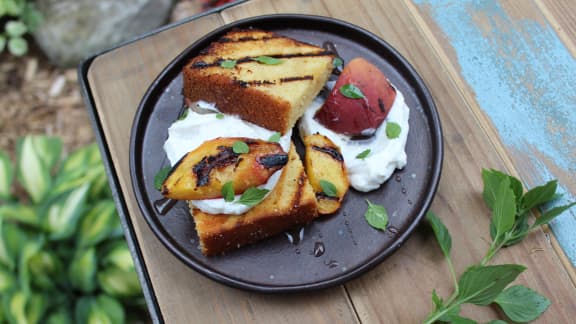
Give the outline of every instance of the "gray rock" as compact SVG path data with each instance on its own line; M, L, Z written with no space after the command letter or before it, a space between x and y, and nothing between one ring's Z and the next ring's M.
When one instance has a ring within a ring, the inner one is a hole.
M82 59L133 37L149 31L159 26L165 22L172 8L173 0L37 0L36 4L43 17L43 22L34 33L34 37L37 43L55 65L69 67L78 64Z

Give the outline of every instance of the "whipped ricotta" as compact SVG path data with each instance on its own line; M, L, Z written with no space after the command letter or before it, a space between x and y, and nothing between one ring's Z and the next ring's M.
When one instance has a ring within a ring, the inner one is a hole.
M218 112L214 104L201 101L196 103L201 109L214 112L199 113L188 108L188 113L184 119L176 121L168 130L168 138L163 146L172 167L185 155L199 146L206 141L221 137L244 137L257 139L268 140L275 132L243 120L236 116L223 114L220 119L216 117ZM237 195L234 201L228 203L222 198L190 201L195 207L209 214L243 214L252 207L235 202L241 195ZM272 190L278 182L283 168L273 174L264 185L258 188ZM279 143L285 152L289 152L291 141L291 131L280 138Z
M334 132L325 127L314 118L315 113L323 106L324 99L318 97L306 111L299 123L300 137L312 134L319 133L328 137L333 143L339 147L343 156L349 180L352 187L359 191L366 192L376 189L390 177L395 169L401 169L407 164L405 149L409 127L409 108L406 104L402 93L396 89L396 98L385 120L373 136L367 139L353 140L348 136ZM401 126L401 133L397 138L389 139L386 135L386 126L387 122L394 122ZM359 159L355 156L370 148L370 153L365 159Z

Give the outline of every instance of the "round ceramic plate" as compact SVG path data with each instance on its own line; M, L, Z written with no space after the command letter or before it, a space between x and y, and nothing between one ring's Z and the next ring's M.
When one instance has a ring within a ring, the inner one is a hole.
M288 292L323 288L342 283L364 272L378 264L402 245L423 217L433 199L439 180L443 156L441 128L438 115L429 92L416 72L402 56L388 44L373 34L349 23L325 17L298 15L272 15L245 19L222 27L205 36L188 48L170 63L152 84L139 106L131 134L130 163L133 187L142 213L153 231L167 248L183 262L200 273L225 284L246 289L267 292ZM404 169L396 171L389 180L377 190L365 194L350 189L339 212L333 215L321 217L309 225L239 249L218 257L206 257L201 254L193 221L185 202L179 202L163 216L159 214L153 203L162 197L154 187L154 177L159 170L169 164L163 149L168 127L175 121L183 109L182 82L182 67L194 56L232 28L259 28L321 46L326 42L332 42L345 62L357 56L363 57L379 67L390 80L404 95L410 110L410 128L406 150L408 162ZM388 228L383 232L369 226L364 217L367 206L366 199L386 207L390 221Z

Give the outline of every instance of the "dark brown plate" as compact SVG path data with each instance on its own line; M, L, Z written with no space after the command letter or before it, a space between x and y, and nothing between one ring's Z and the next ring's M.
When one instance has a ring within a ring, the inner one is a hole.
M370 32L345 22L326 17L297 15L271 15L246 19L221 27L196 42L171 62L148 89L138 109L131 135L130 162L133 187L141 210L150 227L166 247L188 266L209 277L225 284L246 289L265 292L291 292L323 288L342 283L364 272L378 264L403 244L422 218L430 205L439 181L443 156L441 126L431 95L416 72L402 56L388 44ZM378 190L366 194L350 190L341 209L337 214L321 218L306 227L265 240L218 257L204 257L200 252L193 222L184 202L180 202L164 216L159 215L153 203L162 197L154 187L154 175L168 163L163 147L168 127L178 118L183 106L181 70L188 60L232 28L245 28L249 27L261 28L321 46L326 40L334 43L340 56L346 61L357 56L362 56L378 66L398 89L402 91L410 108L410 129L407 146L408 165L402 170L397 170L390 180ZM384 232L373 229L365 222L366 199L385 206L390 216L390 225Z

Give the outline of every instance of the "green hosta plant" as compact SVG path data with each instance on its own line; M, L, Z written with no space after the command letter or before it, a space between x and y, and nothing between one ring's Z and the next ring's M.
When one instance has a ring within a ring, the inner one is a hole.
M41 14L35 9L33 1L25 0L0 0L0 21L6 22L0 26L0 53L6 49L14 56L21 56L27 53L28 49L28 44L25 35L37 28L41 20Z
M8 155L0 150L0 323L123 323L129 315L145 318L144 305L140 286L128 248L124 240L121 227L106 179L104 168L97 147L93 144L75 151L65 159L61 159L62 145L60 139L43 136L28 136L19 140L17 146L17 163L13 164Z

